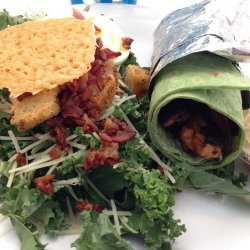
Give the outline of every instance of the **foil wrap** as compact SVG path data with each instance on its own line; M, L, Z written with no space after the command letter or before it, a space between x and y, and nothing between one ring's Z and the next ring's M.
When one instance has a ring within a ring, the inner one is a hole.
M193 53L204 51L208 51L230 59L237 62L250 62L250 0L237 0L231 1L211 0L207 0L175 11L167 15L159 24L154 33L154 47L152 59L151 81L158 74L160 70L173 61ZM152 91L152 83L150 88Z

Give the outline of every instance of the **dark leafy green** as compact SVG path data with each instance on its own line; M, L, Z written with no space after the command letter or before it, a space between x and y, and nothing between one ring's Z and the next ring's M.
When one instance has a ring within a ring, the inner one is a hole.
M234 185L229 181L216 176L211 174L204 171L198 171L192 173L188 176L187 183L188 184L192 187L199 190L207 192L212 192L225 195L236 195L234 196L250 195L250 192L244 190Z
M16 216L10 215L11 220L16 230L16 231L21 243L21 250L44 250L46 246L47 245L42 245L39 241L37 235L35 234L26 227Z
M133 249L130 243L119 236L116 231L108 216L103 214L99 214L96 212L91 212L85 211L80 214L80 216L82 223L80 238L75 241L72 245L74 247L78 250L118 250L116 249L123 250L131 250Z
M11 26L23 23L23 22L27 21L27 18L23 17L22 15L14 16L9 15L8 11L4 9L2 10L4 11L0 12L0 30L2 30L9 26Z

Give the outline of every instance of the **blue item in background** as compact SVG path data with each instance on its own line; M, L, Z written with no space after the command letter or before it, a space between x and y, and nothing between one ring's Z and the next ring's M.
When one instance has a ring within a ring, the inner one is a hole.
M121 0L123 1L118 1L123 3L126 4L137 4L137 0ZM112 0L101 0L98 2L103 3L111 3L114 1Z
M83 4L84 2L84 0L71 0L71 4L74 4L72 5L77 4Z
M125 4L137 4L137 0L123 0L122 2Z
M100 3L112 3L114 1L112 0L100 0Z

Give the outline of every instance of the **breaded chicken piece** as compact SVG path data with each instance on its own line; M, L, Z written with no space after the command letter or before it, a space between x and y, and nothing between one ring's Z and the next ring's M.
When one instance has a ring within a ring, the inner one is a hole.
M148 90L149 84L149 75L150 75L149 71L143 69L138 66L134 65L128 65L125 72L125 84L129 86L137 97L138 98L140 98L146 95Z
M57 101L57 96L59 89L55 88L50 90L45 90L35 95L26 97L24 100L20 101L13 99L11 123L17 125L19 131L23 131L32 128L41 123L57 115L60 111L60 107Z

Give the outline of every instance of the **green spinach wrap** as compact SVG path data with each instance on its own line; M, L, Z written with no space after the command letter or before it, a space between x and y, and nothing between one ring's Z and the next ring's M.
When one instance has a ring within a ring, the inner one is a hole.
M156 147L171 160L183 162L193 166L198 166L207 169L221 167L231 162L240 154L245 138L241 94L240 90L249 89L249 83L230 60L207 52L201 52L188 55L169 64L160 71L153 79L151 83L153 87L148 120L148 130L151 138Z

